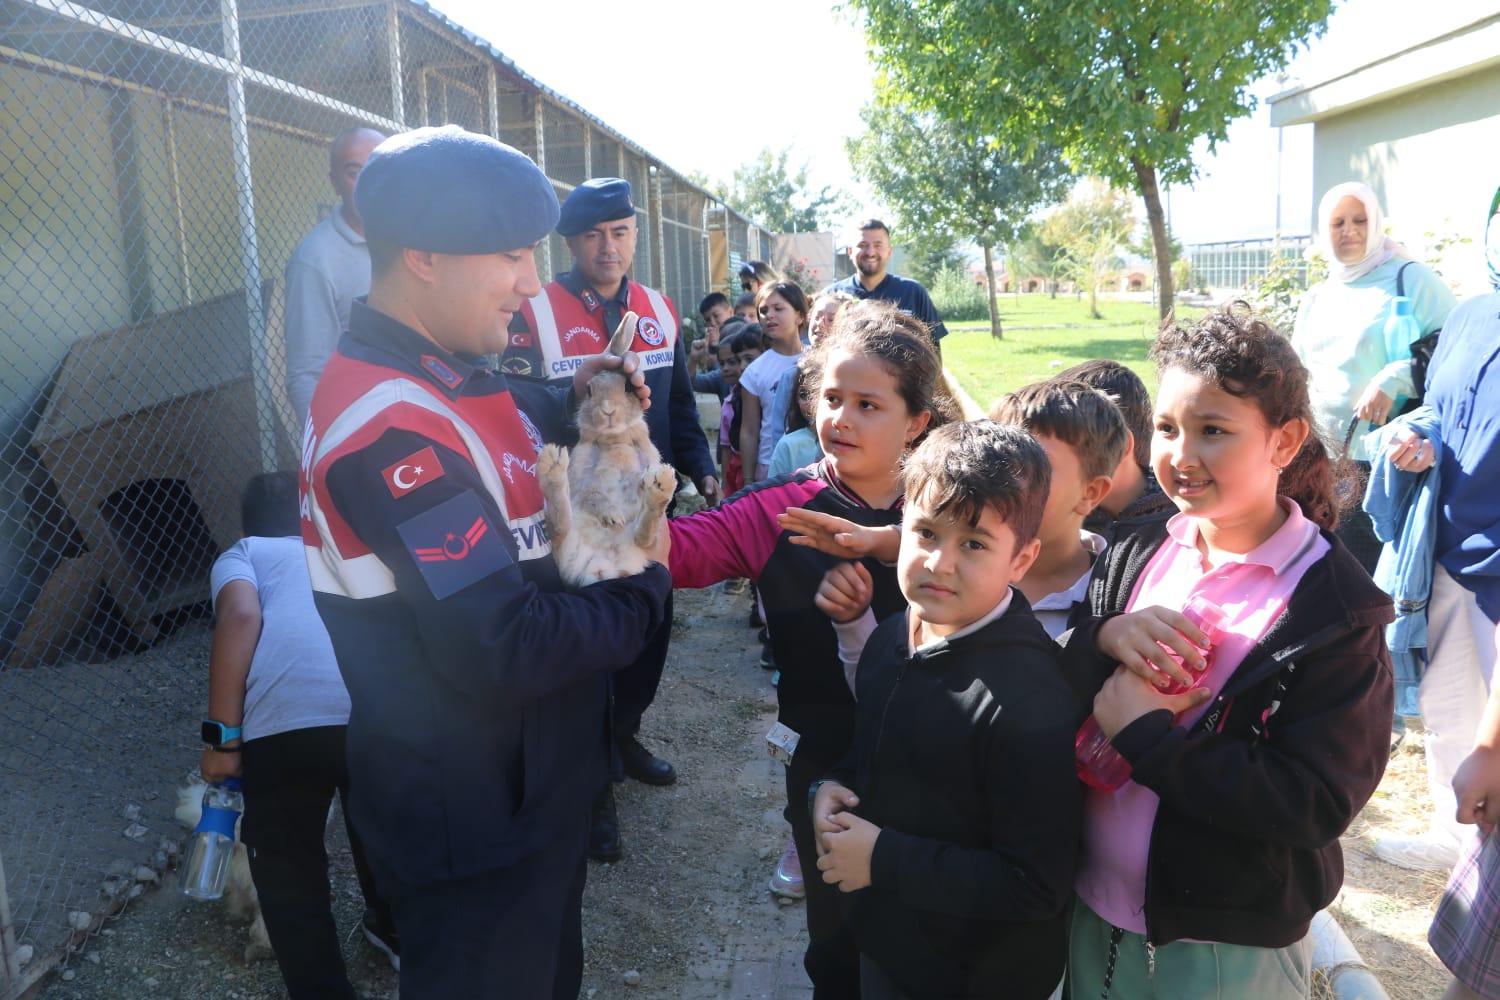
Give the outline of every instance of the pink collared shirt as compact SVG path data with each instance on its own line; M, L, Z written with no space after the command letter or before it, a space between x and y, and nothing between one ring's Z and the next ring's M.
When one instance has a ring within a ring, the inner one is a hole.
M1139 577L1126 609L1131 611L1152 606L1181 609L1197 594L1218 605L1227 613L1204 683L1212 690L1219 691L1281 614L1305 571L1331 549L1314 524L1305 518L1297 503L1281 498L1287 521L1253 551L1206 570L1198 549L1198 520L1180 512L1167 523L1168 536ZM1160 799L1154 792L1131 781L1113 793L1086 791L1083 855L1076 881L1077 894L1103 919L1130 932L1145 934L1145 888L1150 839ZM1178 723L1191 726L1207 709L1206 705Z

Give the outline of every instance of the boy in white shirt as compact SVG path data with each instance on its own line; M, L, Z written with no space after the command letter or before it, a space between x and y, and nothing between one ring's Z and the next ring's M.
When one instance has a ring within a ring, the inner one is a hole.
M1114 473L1124 454L1130 436L1118 407L1104 394L1078 381L1045 381L1026 386L999 399L990 415L997 423L1019 427L1032 435L1048 456L1052 471L1051 486L1038 537L1042 540L1039 557L1018 585L1049 635L1055 639L1070 627L1076 609L1085 606L1093 566L1107 545L1104 537L1084 529L1083 523L1110 491Z
M247 536L220 555L210 574L216 622L210 657L209 709L199 770L208 783L239 776L244 784L245 813L241 831L268 934L290 998L353 997L331 911L324 833L333 794L348 798L345 739L351 704L326 630L315 607L298 520L298 486L295 472L258 475L247 486L242 499L242 528ZM378 896L355 829L347 823L346 827L366 907L362 922L364 935L399 968L399 944L388 906Z

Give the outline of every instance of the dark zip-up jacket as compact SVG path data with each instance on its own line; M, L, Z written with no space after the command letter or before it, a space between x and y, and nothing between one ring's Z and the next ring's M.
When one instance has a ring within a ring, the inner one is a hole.
M669 562L674 587L698 588L738 576L756 582L764 608L773 656L782 674L777 689L780 721L800 735L796 759L821 774L834 766L851 748L855 723L855 705L838 652L838 640L831 621L812 601L824 574L841 560L808 547L791 544L791 535L780 527L775 518L792 507L833 514L871 528L900 524L901 500L886 508L874 508L838 480L826 458L815 465L746 487L715 508L669 521L673 544ZM874 588L871 608L879 619L905 607L893 567L865 558Z
M867 644L858 669L858 715L854 747L836 776L860 795L859 814L882 828L871 859L872 885L851 897L849 918L861 951L880 966L908 995L929 998L1046 998L1061 978L1066 956L1065 907L1071 896L1082 822L1082 791L1073 770L1073 739L1087 709L1061 675L1058 650L1017 590L1006 612L974 633L911 652L906 613L884 620Z
M1261 947L1283 948L1306 936L1312 915L1332 902L1343 882L1343 858L1338 840L1377 787L1387 764L1394 689L1382 628L1394 618L1391 603L1332 533L1322 532L1332 549L1305 572L1284 610L1215 697L1202 719L1189 730L1164 709L1137 719L1118 733L1113 744L1132 763L1132 778L1161 797L1148 854L1145 911L1148 939L1155 944L1190 938ZM1083 693L1095 694L1116 667L1095 646L1099 625L1123 609L1141 572L1167 538L1165 521L1120 539L1106 554L1106 565L1090 590L1094 616L1076 627L1064 651L1064 667Z
M1178 512L1176 507L1164 493L1151 470L1143 469L1145 484L1144 491L1115 518L1102 508L1097 508L1085 519L1084 528L1104 537L1108 545L1113 545L1117 540L1145 526L1167 520Z

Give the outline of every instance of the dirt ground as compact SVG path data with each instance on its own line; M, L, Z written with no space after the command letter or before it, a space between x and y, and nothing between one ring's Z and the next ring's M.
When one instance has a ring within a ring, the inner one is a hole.
M626 855L615 865L591 864L584 911L586 947L584 996L598 1000L620 997L695 1000L714 998L798 998L811 995L800 967L802 905L779 906L766 891L766 881L784 844L781 775L762 747L776 704L769 674L757 667L759 647L745 621L749 602L716 589L678 594L674 643L661 692L643 727L643 741L676 764L680 780L669 788L651 788L632 782L617 787ZM252 1000L284 996L274 961L243 962L246 927L228 920L218 904L193 904L171 889L146 893L110 922L41 987L46 1000L107 1000L212 996ZM329 829L336 919L345 936L344 955L355 987L364 997L395 997L396 976L357 931L362 905L340 822L332 822ZM182 761L184 772L196 759L196 751ZM202 641L186 635L173 643Z
M585 907L585 997L667 1000L802 1000L812 995L799 965L804 916L801 904L779 906L766 891L766 880L784 843L781 774L763 750L763 736L774 717L774 692L756 662L758 646L745 622L747 600L716 589L678 594L676 634L661 694L646 720L643 739L678 766L679 783L663 790L632 783L617 786L627 853L617 865L591 865ZM148 892L111 921L40 988L46 1000L107 1000L212 996L250 1000L283 996L274 962L244 963L245 927L229 921L215 904L192 904L171 889ZM1443 879L1406 873L1375 860L1368 847L1374 829L1420 830L1425 781L1419 738L1412 738L1394 759L1378 794L1344 840L1348 879L1332 910L1395 1000L1436 997L1447 977L1424 939ZM339 823L330 824L336 918L345 933L345 955L355 987L367 997L395 997L395 975L357 933L361 902ZM201 656L204 635L190 632L145 656ZM185 746L181 770L190 767L197 754Z

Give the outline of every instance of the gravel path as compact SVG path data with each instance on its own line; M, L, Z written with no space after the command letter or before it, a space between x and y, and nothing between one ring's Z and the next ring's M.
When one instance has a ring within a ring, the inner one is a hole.
M643 727L643 740L678 766L679 782L665 789L630 783L617 787L627 853L616 865L591 865L584 912L586 947L584 996L695 1000L808 997L811 993L800 967L800 945L804 932L802 905L780 906L766 893L766 880L785 841L780 768L765 755L763 737L774 718L774 692L756 662L759 648L745 622L747 599L712 590L678 593L675 640L660 694ZM246 927L229 920L218 905L192 904L172 889L145 893L81 947L41 988L46 1000L120 1000L124 998L272 998L284 996L274 961L243 962ZM395 997L395 974L356 931L362 906L340 822L329 825L336 921L346 934L344 952L354 986L364 997ZM188 636L173 643L201 655L203 638ZM190 747L179 770L191 768L197 753Z

